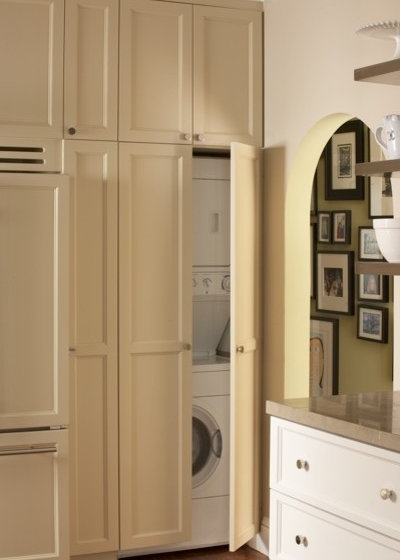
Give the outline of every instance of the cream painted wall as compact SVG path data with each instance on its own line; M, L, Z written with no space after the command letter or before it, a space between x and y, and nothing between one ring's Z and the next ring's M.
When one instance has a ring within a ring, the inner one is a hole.
M268 282L266 288L266 388L268 398L306 396L308 391L309 277L308 233L310 196L312 180L320 152L335 129L349 118L355 116L363 121L374 130L385 113L400 112L400 87L353 82L353 69L390 59L394 51L394 42L357 35L356 30L367 23L398 18L398 0L301 0L265 0L265 133L266 159L266 261Z
M399 19L399 0L264 0L265 18L265 148L265 253L265 398L276 399L308 395L309 311L309 212L312 180L321 151L333 132L350 117L358 117L374 130L384 114L392 112L400 113L400 87L353 82L353 69L390 59L394 51L394 42L357 35L355 31L367 23ZM268 455L265 451L263 514L268 518ZM268 420L266 419L265 442L268 449Z

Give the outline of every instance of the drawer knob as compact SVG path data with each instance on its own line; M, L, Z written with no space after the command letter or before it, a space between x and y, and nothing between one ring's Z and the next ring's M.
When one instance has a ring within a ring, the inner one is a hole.
M301 535L296 535L295 540L297 545L302 545L305 547L309 546L308 545L308 541L306 537Z
M382 488L380 491L380 497L384 500L393 499L395 496L394 492L391 490L386 488Z
M308 462L305 460L299 459L296 461L296 465L297 469L302 470L300 469L308 470L309 468Z

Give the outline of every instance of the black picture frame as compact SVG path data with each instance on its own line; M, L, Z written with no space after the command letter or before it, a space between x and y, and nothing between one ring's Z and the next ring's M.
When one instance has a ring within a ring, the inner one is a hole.
M332 213L329 211L319 211L317 214L317 243L323 243L330 244L332 241Z
M326 147L326 185L325 196L326 200L363 200L365 180L364 176L356 176L355 171L355 163L361 163L364 159L364 126L361 121L355 119L347 122L338 129L329 141Z
M318 251L316 267L317 274L316 289L316 307L317 311L334 313L348 315L354 315L354 251Z
M357 338L380 343L388 343L388 309L385 307L378 307L361 304L358 305L357 320Z
M316 253L317 233L316 235L317 227L317 223L311 223L310 226L310 298L315 300L316 294L315 267L316 263Z
M389 277L385 275L373 273L363 273L358 275L357 276L357 293L359 301L377 302L382 303L387 303L389 299Z
M335 244L351 244L351 214L352 214L350 210L340 210L338 211L332 211L332 242Z
M339 320L336 318L328 318L316 316L311 316L310 321L310 367L309 390L309 396L328 396L338 394L338 374L339 352Z

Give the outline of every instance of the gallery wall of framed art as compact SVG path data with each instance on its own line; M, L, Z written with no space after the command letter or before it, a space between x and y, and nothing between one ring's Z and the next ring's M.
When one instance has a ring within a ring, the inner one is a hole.
M347 393L383 390L391 390L392 372L392 277L376 274L355 274L356 261L380 261L384 259L379 250L372 225L372 219L378 217L390 217L393 212L390 180L355 176L355 162L384 159L373 135L361 121L353 119L337 130L327 144L321 155L315 175L310 206L311 275L310 290L310 395L322 394L317 381L320 364L316 360L316 356L329 355L329 369L335 372L323 389L323 394ZM317 343L315 333L316 329L330 332Z

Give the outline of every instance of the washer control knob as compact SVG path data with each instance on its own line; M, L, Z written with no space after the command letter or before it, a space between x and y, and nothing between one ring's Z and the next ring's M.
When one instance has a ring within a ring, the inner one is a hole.
M202 280L204 286L208 289L210 286L212 282L212 279L208 277L203 278L203 282Z
M227 292L229 293L230 291L230 275L225 275L222 280L221 285L222 289Z

